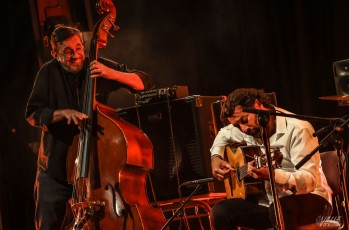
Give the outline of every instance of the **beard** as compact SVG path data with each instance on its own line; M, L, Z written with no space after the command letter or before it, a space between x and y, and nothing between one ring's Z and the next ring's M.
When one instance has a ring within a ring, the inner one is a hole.
M74 74L76 74L81 71L84 65L84 58L72 58L68 60L59 60L62 66L65 70Z
M261 137L261 133L260 128L254 127L255 128L251 128L246 131L246 135L247 134L256 138L260 138Z

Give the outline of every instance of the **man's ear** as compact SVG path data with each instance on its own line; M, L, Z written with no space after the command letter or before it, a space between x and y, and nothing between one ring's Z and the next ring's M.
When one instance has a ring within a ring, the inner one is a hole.
M53 58L57 58L57 53L56 52L52 50L51 53L51 55Z
M263 105L259 99L255 99L254 106L254 107L258 109L262 107Z

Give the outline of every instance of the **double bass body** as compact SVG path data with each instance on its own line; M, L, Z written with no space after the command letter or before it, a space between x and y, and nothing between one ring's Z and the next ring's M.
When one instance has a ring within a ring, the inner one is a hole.
M96 135L92 139L92 143L89 167L89 176L86 185L86 200L82 202L78 202L72 206L75 218L75 222L69 228L79 229L78 224L84 227L80 229L160 229L166 221L161 210L150 205L148 200L146 188L146 180L150 169L153 169L153 151L151 142L145 134L136 127L120 119L114 110L98 103L96 115L97 121Z

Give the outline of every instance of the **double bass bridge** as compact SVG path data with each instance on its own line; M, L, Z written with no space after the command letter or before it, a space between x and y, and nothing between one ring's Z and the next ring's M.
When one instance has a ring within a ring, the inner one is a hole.
M105 206L105 202L103 201L85 201L87 202L82 202L74 203L71 207L73 211L74 215L74 222L73 229L75 230L84 229L84 226L88 220L93 222L96 220L100 219L99 216L103 216Z

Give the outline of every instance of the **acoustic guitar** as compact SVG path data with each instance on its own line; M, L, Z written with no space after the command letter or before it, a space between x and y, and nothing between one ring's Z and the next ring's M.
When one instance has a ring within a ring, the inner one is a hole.
M226 146L225 157L226 159L236 171L232 172L231 173L230 177L226 178L224 182L227 198L240 198L245 199L252 196L258 196L262 195L265 191L264 186L264 180L256 179L248 175L248 162L254 161L254 166L258 168L263 167L267 167L267 159L266 155L262 153L260 147L256 146L244 146L236 147L228 145ZM277 150L272 151L272 162L274 168L280 168L283 157L279 149L275 149Z

